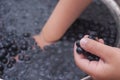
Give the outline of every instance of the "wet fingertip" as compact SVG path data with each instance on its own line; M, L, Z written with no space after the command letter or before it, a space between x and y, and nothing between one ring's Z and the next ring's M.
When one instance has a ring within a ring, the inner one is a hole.
M82 38L80 41L80 45L83 47L85 47L88 41L87 42L87 38Z
M84 38L88 38L89 35L85 35Z
M99 39L98 41L103 44L104 44L104 40L103 39Z

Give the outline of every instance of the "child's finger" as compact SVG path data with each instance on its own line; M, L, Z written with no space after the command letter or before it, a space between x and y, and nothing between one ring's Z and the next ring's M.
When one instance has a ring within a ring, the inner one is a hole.
M104 40L102 39L98 39L97 37L97 41L103 44L104 44ZM85 35L84 38L88 38L89 36L90 35Z
M104 44L104 40L103 39L99 39L98 41L103 44Z
M82 39L81 39L80 43L82 48L87 51L96 55L102 58L102 59L109 60L113 57L114 53L113 55L114 51L115 50L111 47L100 43L96 41L92 40L88 38L84 38Z
M85 35L84 38L88 38L89 35Z

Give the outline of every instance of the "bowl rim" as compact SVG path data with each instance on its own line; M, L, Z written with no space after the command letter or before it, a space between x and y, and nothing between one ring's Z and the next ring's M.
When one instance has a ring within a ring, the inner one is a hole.
M116 22L117 30L117 36L116 34L117 38L116 41L115 46L120 48L120 7L115 0L101 0L102 3L106 5L107 9L108 8Z

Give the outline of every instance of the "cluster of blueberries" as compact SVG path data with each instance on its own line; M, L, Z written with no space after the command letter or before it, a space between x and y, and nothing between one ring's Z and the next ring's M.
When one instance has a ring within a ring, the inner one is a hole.
M29 46L29 43L27 39L31 36L30 33L23 33L21 37L21 35L19 36L17 35L15 31L11 31L11 32L0 33L0 75L1 77L4 73L4 70L7 69L8 69L12 68L17 61L28 61L30 60L30 56L26 54L25 55L25 51L26 51L32 48L32 47Z
M1 77L3 75L5 70L7 69L11 69L15 64L17 62L25 61L29 61L31 60L31 56L27 54L26 55L27 51L31 50L35 47L34 46L33 44L37 45L36 44L33 38L32 38L30 33L24 33L21 35L19 35L14 31L9 32L10 31L0 32L0 73ZM100 24L93 21L86 20L82 19L79 19L74 22L71 27L66 33L61 40L65 41L65 40L74 42L83 38L85 34L86 35L89 35L88 38L92 39L97 41L97 38L102 38L106 44L110 46L114 46L115 45L116 35L117 31L115 27L110 27L104 26ZM98 61L101 58L88 52L81 48L80 43L80 41L77 41L76 44L77 48L76 50L78 54L83 54L85 57L91 61L96 60L94 61ZM32 39L34 41L29 41ZM31 43L32 42L34 43Z
M96 60L94 61L99 61L100 58L97 56L88 52L81 48L80 43L80 41L77 41L76 44L77 47L76 52L79 54L83 54L87 59L91 61ZM95 32L90 32L88 38L92 39L97 41L97 33Z
M117 30L115 26L115 23L111 23L111 26L103 25L98 22L96 22L92 20L81 19L77 19L72 25L69 30L65 33L65 35L62 39L62 40L66 40L71 42L75 42L77 46L78 47L76 51L79 53L83 53L90 61L93 60L97 60L98 62L99 58L99 57L88 52L87 52L80 47L80 45L79 41L77 41L77 42L75 41L78 40L79 40L83 38L85 35L89 35L88 39L89 38L95 40L97 39L95 38L102 39L104 40L104 44L111 46L115 46L115 43L117 34Z

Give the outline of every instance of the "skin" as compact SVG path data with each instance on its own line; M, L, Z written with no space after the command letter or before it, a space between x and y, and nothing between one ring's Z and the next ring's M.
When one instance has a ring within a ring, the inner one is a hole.
M61 38L64 34L66 31L70 26L76 19L77 18L78 18L83 11L92 1L93 0L60 0L57 5L52 14L43 28L40 34L34 37L39 46L42 48L46 45L49 45L55 42Z
M102 40L99 40L100 42L95 41L85 37L86 38L81 39L80 44L83 49L87 51L100 57L101 59L98 61L90 61L87 59L81 54L80 56L76 51L76 44L74 47L74 55L75 61L78 67L84 71L85 72L92 76L94 79L95 80L120 80L120 68L119 70L120 64L120 49L118 48L112 47L105 45L104 45Z

